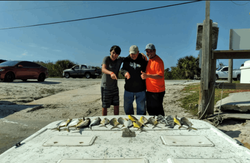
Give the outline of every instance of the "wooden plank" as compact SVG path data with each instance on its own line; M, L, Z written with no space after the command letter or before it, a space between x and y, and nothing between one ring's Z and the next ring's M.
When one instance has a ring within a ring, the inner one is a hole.
M231 83L216 83L216 88L223 89L221 88L226 89L250 89L250 84L245 84Z
M214 58L217 59L250 59L250 50L215 50L217 51L213 51L214 55Z

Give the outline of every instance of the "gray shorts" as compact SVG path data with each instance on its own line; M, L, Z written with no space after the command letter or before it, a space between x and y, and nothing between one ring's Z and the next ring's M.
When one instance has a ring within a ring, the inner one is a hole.
M102 107L104 108L108 108L111 106L109 105L119 106L119 91L118 87L113 89L107 89L103 87L101 87L101 91L102 103Z

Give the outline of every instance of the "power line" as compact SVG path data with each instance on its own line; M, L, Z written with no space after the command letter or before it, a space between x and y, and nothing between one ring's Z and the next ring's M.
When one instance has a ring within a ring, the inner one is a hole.
M181 3L177 4L168 5L156 7L145 9L138 10L125 12L118 13L105 15L92 17L86 18L77 19L71 20L62 21L47 23L38 24L22 26L13 27L1 28L0 29L1 30L15 29L20 28L33 27L38 26L49 25L63 23L72 22L76 21L87 20L101 18L113 16L115 16L127 14L139 12L153 10L163 8L171 7L181 5L197 2L202 0L193 0L195 1Z
M19 11L34 10L41 9L52 8L59 7L63 7L68 6L66 7L74 5L80 5L78 4L66 4L68 5L64 5L50 6L41 7L33 8L20 9L6 10L0 10L0 12L8 12Z

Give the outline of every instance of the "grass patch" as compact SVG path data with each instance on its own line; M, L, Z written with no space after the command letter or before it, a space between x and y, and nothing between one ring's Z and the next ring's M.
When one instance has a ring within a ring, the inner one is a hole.
M185 96L177 101L180 101L181 103L181 107L185 109L185 110L193 115L197 115L198 111L199 94L200 84L200 83L196 84L190 84L185 87L180 93L184 95ZM215 96L214 103L215 105L217 101L221 100L221 93L222 95L222 99L228 96L229 96L230 93L243 92L250 92L250 89L245 90L235 89L223 89L223 95L222 93L222 89L215 89ZM239 81L233 81L233 83L239 83ZM186 94L188 95L185 95Z

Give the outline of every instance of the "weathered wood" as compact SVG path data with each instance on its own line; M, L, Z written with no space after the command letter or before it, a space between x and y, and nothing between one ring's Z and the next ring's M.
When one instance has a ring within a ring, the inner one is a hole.
M250 50L216 50L212 53L214 53L214 58L217 59L249 59L250 57Z
M211 65L212 39L211 37L212 35L211 30L212 32L212 22L210 19L210 1L206 1L206 7L205 20L203 21L203 25L202 44L202 58L201 77L200 87L199 98L199 109L198 107L199 113L199 118L203 119L202 118L207 114L207 112L206 108L208 107L210 95L209 84L210 84L209 81L210 77Z
M233 59L229 59L228 70L228 83L232 83L233 69ZM229 49L232 50L233 50L232 47L232 31L233 33L232 29L230 29L230 33L229 44Z
M228 70L228 83L232 83L232 78L233 74L232 76L233 70L233 59L229 59Z
M214 114L214 101L215 91L214 93L215 89L214 86L215 82L216 66L216 59L211 58L211 66L210 77L209 82L210 80L209 94L210 96L209 107L207 111L208 116L210 114Z
M245 84L231 83L216 83L216 88L223 89L221 88L226 89L250 89L250 84Z

